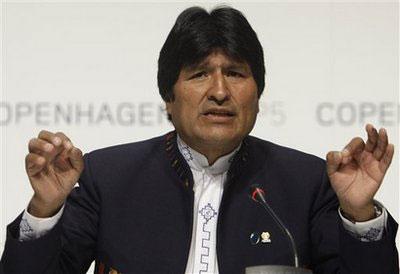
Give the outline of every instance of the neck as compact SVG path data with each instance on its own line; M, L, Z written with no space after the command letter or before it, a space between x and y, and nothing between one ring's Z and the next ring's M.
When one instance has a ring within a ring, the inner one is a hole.
M180 138L190 147L200 153L206 157L210 166L214 164L219 158L230 153L239 146L241 141L221 142L209 142L193 141L192 139L179 135Z

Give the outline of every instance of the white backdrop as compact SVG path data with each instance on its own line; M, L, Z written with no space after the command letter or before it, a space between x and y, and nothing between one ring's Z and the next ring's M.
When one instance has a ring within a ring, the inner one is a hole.
M162 134L171 129L166 119L156 82L157 60L159 51L178 14L192 3L137 3L130 1L50 1L14 1L3 2L1 14L2 34L2 69L0 106L1 154L0 175L0 255L5 241L5 226L19 214L27 204L32 192L24 171L24 161L28 141L42 129L64 132L85 152L101 147L143 139ZM386 127L397 150L392 166L377 196L387 207L397 221L399 217L399 10L398 3L366 2L347 3L343 1L297 2L286 3L282 2L229 3L243 12L257 32L265 51L266 71L266 89L260 103L261 111L252 134L323 157L328 150L340 149L355 135L365 136L363 128L368 121L379 127ZM198 3L205 7L214 7L216 2Z

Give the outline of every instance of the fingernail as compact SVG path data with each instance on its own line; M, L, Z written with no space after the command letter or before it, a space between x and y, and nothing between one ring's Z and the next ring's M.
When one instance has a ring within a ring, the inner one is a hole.
M72 148L72 143L68 141L68 142L65 143L65 148L68 150Z
M46 160L44 159L46 158L40 157L37 159L37 164L41 165L45 163Z
M59 145L61 144L61 139L59 137L55 137L53 140L53 144L58 146Z
M53 145L48 143L46 145L45 143L44 149L47 151L51 151L53 147Z

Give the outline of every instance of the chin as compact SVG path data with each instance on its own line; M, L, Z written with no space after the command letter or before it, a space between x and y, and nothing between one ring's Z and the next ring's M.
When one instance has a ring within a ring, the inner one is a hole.
M202 138L203 142L207 144L213 145L218 144L222 145L240 141L240 140L244 138L244 136L242 137L239 135L231 133L233 132L228 131L220 132L210 131L206 133L204 132L203 131Z

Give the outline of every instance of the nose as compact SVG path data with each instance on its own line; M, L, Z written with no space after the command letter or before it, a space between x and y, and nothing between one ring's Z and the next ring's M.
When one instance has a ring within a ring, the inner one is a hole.
M214 72L212 83L207 93L208 100L209 100L213 101L219 105L225 104L224 103L224 102L229 100L230 98L230 91L225 78L222 72Z

